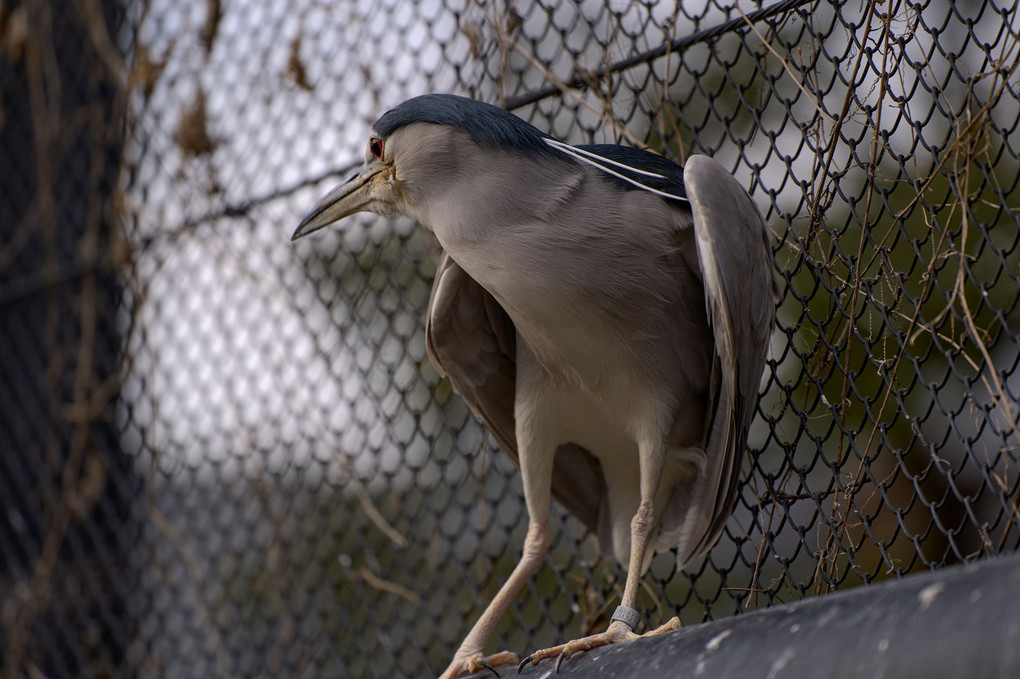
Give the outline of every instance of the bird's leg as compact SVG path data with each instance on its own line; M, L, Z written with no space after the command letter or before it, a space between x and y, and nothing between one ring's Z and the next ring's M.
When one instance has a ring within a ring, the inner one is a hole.
M472 674L486 667L518 663L518 657L513 653L505 651L486 657L481 653L484 645L501 617L522 587L541 567L550 543L548 524L531 522L525 539L522 556L514 570L465 638L449 666L439 679L453 679L464 673Z
M546 410L537 406L538 400L517 398L515 405L515 432L518 443L524 493L530 521L521 559L505 583L466 637L450 665L439 679L453 679L464 672L476 672L488 665L517 663L517 656L505 651L487 658L482 655L483 647L498 621L523 586L540 568L548 551L550 542L548 523L552 471L555 446L548 441L549 432L540 415ZM523 346L523 342L518 342L518 391L525 385L532 359Z
M620 606L611 623L605 632L574 640L561 645L537 651L523 661L519 667L521 670L527 663L536 664L542 660L554 657L558 658L556 667L557 671L561 663L576 653L586 651L616 642L654 635L679 628L679 619L675 617L665 624L642 635L638 635L626 621L618 618L625 617L628 611L634 611L645 557L651 538L651 531L654 524L653 505L651 500L642 500L638 510L631 523L631 550L627 578Z
M604 632L568 642L564 644L535 652L519 665L518 672L529 663L535 664L544 659L557 657L557 672L561 663L575 653L586 651L613 643L651 636L680 628L679 618L675 617L663 625L642 635L636 634L637 614L635 608L640 581L655 522L653 497L664 465L665 453L646 456L643 448L641 456L641 503L631 522L631 545L627 578L620 606L614 614L608 629Z

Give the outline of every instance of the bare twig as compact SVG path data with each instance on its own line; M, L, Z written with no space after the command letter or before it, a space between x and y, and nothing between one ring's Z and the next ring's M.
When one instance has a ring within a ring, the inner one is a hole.
M599 117L616 132L637 147L644 148L644 143L640 140L621 122L613 115L609 115L605 110L600 111L586 101L578 93L575 88L569 86L558 78L550 71L535 57L515 41L512 45L515 51L520 55L549 81L557 87L560 92Z
M368 584L377 589L400 597L415 605L419 605L421 601L419 596L414 592L402 586L379 577L366 566L362 566L357 570L357 574Z
M747 24L748 28L754 33L764 47L774 56L779 60L787 74L804 95L813 105L817 113L829 123L835 123L835 119L824 110L820 103L804 85L798 74L794 72L789 63L789 60L778 53L764 36L757 28L754 23L736 3L734 7Z
M408 544L408 540L387 522L378 510L361 481L352 473L349 477L348 482L358 500L370 521L399 548L405 548Z

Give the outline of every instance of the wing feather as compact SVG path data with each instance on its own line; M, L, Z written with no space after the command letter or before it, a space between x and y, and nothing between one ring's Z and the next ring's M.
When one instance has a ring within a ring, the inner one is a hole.
M757 207L745 190L723 166L708 156L690 157L685 166L685 184L693 215L693 221L704 285L706 309L714 337L716 358L712 383L717 386L705 445L707 461L703 481L695 485L690 508L702 516L701 527L677 556L681 564L710 549L721 533L734 505L749 426L753 418L770 338L775 320L775 307L779 291L772 267L772 255L765 221Z

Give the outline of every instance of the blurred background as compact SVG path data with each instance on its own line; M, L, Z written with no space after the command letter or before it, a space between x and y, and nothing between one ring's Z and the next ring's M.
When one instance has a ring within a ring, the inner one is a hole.
M362 156L367 131L379 114L410 96L432 91L461 93L501 105L566 141L641 144L681 162L692 153L714 154L748 188L770 224L782 297L736 509L715 549L680 573L670 553L656 556L641 595L642 613L656 624L677 613L686 625L1014 550L1020 545L1020 343L1020 189L1020 17L1015 0L909 2L529 0L184 0L0 0L0 677L424 677L439 671L516 562L527 524L519 478L426 357L422 325L439 246L411 221L362 216L293 245L289 237L303 213ZM547 564L500 624L488 648L523 653L604 627L623 589L622 569L599 558L592 536L558 510Z

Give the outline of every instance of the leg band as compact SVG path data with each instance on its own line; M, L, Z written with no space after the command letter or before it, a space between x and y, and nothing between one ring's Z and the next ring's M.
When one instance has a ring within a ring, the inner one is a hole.
M611 619L611 622L620 621L630 627L632 631L636 631L641 621L641 617L637 610L623 605L617 607Z

